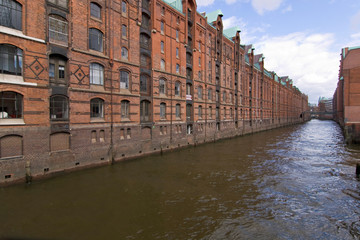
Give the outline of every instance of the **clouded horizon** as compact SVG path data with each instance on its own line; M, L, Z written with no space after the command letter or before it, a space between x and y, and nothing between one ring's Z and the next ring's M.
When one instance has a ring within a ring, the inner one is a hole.
M210 12L220 9L224 15L223 19L224 29L236 26L240 27L241 44L252 44L255 48L255 54L265 54L265 68L270 71L274 71L280 76L289 76L300 90L309 96L309 103L317 103L319 97L331 98L337 86L341 48L360 45L360 1L345 0L243 0L197 0L198 12Z

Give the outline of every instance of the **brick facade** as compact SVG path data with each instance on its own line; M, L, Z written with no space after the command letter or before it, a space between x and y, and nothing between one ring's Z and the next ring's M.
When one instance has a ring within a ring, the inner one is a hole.
M360 47L354 47L350 48L346 48L342 49L338 84L333 97L334 119L343 127L346 140L346 142L351 143L360 143Z
M66 170L104 164L149 153L231 137L305 121L304 113L308 105L308 98L296 88L289 77L280 77L264 68L264 58L261 54L255 55L252 45L242 45L238 28L223 29L221 12L201 13L196 12L196 2L179 0L171 3L161 0L124 1L104 0L10 0L0 6L0 10L9 14L9 21L0 20L0 50L3 63L0 63L0 93L2 99L0 121L0 184L23 180L26 176L43 177Z

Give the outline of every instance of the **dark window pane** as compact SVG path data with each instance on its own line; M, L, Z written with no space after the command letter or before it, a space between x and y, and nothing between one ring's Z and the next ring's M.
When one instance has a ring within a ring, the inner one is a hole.
M16 29L18 30L22 30L22 5L17 2L13 0L0 0L0 25L7 27Z
M92 16L99 19L101 18L101 8L98 4L94 3L91 3L90 6L90 10L91 16Z
M22 118L22 114L23 110L22 105L23 107L23 97L20 93L12 92L8 91L10 92L0 92L0 102L1 100L0 107L0 118Z
M22 50L16 47L11 45L1 44L0 47L0 73L15 75L17 75L21 76L22 74Z
M98 51L103 52L103 36L102 32L96 29L92 28L90 29L89 30L89 47L90 49Z

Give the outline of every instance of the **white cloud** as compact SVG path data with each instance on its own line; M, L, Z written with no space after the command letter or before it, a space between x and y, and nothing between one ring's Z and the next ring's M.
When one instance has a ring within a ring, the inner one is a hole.
M331 49L335 39L333 34L312 34L299 32L277 37L265 37L255 44L256 53L263 53L265 57L265 68L270 71L274 71L280 76L288 76L293 80L295 85L304 93L309 95L309 102L316 103L319 96L332 97L336 87L339 67L339 52L333 52Z
M246 3L247 3L251 0L225 0L225 2L229 5L233 4L237 2Z
M254 41L257 37L256 38L256 33L262 33L266 31L266 29L270 27L270 25L268 24L263 24L254 28L248 28L248 24L241 18L236 17L238 16L231 16L231 17L223 19L223 23L224 29L226 29L237 26L239 27L241 31L240 35L242 44L249 44Z
M258 14L263 15L264 12L267 11L273 11L279 8L283 0L252 0L252 5L254 9L255 9Z
M202 7L211 5L213 4L215 0L197 0L196 2L198 7Z

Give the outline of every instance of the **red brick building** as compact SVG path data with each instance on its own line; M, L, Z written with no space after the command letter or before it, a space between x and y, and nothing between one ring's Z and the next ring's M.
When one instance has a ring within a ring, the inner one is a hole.
M221 10L207 14L197 12L196 1L144 0L140 1L128 0L117 1L111 0L2 0L0 4L0 96L1 100L0 125L0 183L24 179L25 175L38 177L65 170L107 163L143 154L235 136L305 121L303 113L307 110L308 100L292 83L288 77L280 77L264 68L264 58L261 54L255 55L252 45L243 45L240 40L240 30L236 28L223 29Z
M340 64L339 78L337 86L333 98L334 117L337 122L343 127L346 140L349 143L360 143L360 47L350 47L342 49Z

